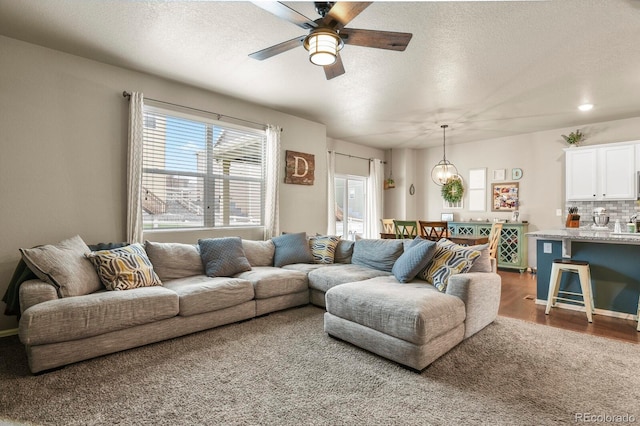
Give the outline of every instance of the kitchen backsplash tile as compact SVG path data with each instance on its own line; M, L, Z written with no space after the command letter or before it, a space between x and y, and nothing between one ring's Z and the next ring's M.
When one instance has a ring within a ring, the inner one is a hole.
M640 207L638 206L636 201L630 200L628 201L575 201L567 202L565 209L565 215L566 215L569 207L578 207L578 213L581 216L580 225L585 226L593 224L592 215L594 208L606 208L610 218L609 225L612 229L617 219L622 223L626 223L632 215L636 214L640 215Z

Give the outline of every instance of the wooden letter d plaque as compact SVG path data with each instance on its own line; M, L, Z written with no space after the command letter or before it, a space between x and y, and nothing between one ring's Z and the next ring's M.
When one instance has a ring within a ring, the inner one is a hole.
M314 181L315 162L313 154L309 154L286 150L286 164L285 183L292 184L313 185Z

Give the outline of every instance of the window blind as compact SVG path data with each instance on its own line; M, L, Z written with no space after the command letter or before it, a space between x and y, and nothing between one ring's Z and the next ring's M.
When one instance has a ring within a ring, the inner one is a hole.
M263 226L265 173L264 166L266 135L263 131L220 122L212 117L197 116L145 104L144 111L143 154L143 220L145 229L252 226Z

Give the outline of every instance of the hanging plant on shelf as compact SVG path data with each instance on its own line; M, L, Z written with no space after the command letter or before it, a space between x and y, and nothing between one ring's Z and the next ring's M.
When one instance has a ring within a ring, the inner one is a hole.
M441 189L441 194L444 200L450 203L455 203L459 202L462 198L464 193L464 189L461 178L453 178L443 185Z
M585 139L585 135L579 130L581 129L578 129L574 132L569 133L569 135L561 135L562 138L571 146L578 146L580 142L581 142Z

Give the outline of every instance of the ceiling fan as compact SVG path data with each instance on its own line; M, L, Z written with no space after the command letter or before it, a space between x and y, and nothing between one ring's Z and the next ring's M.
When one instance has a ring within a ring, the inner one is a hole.
M310 62L323 67L328 80L346 73L339 53L344 44L400 51L404 51L412 37L411 33L345 28L347 24L371 4L371 2L315 2L316 10L321 17L315 20L310 19L280 2L257 1L253 3L267 11L304 29L309 31L309 35L303 35L250 54L251 59L263 60L303 45L309 52Z

